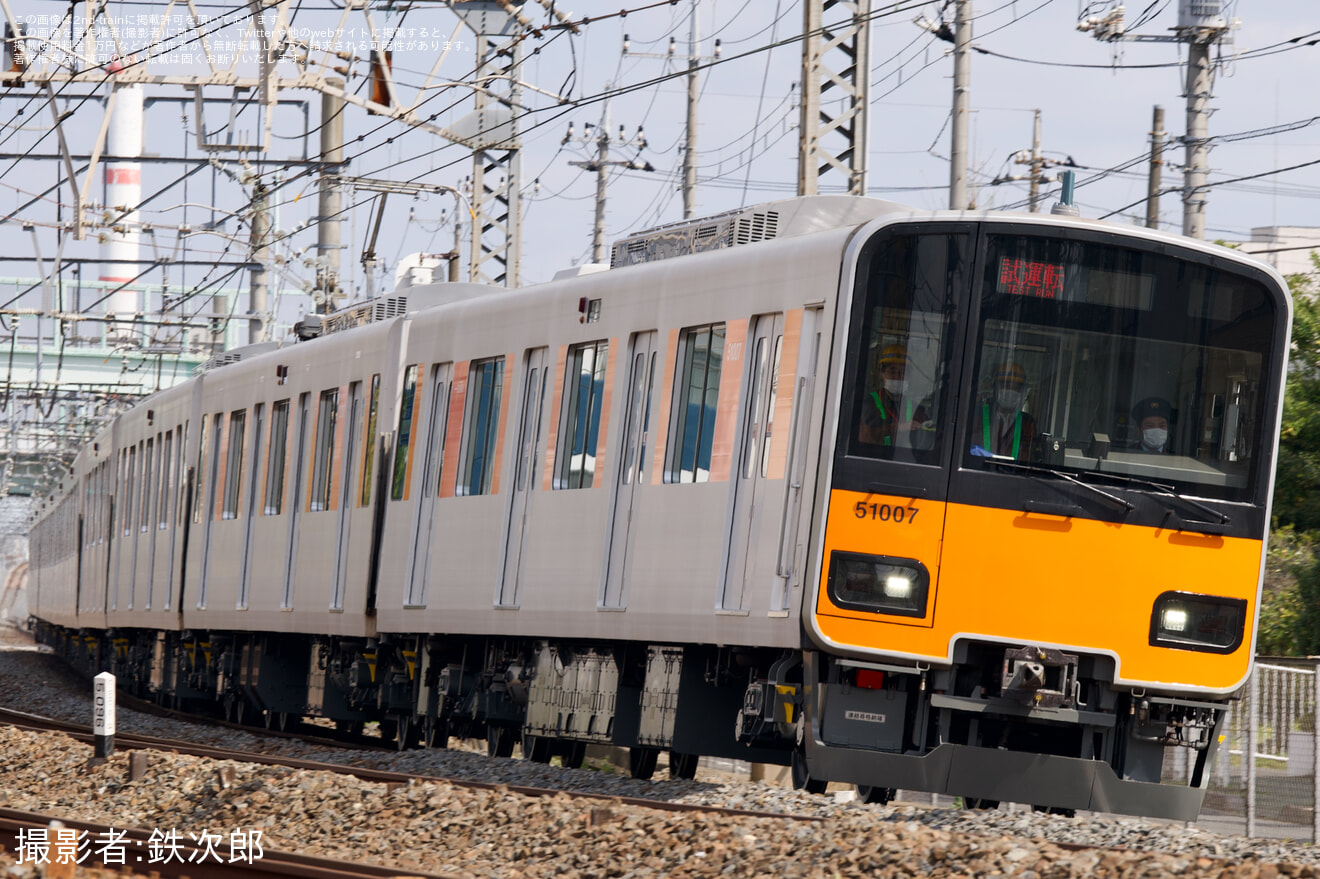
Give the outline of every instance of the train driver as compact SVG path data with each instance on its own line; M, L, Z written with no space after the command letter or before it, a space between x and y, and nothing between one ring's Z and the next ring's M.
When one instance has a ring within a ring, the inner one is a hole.
M1004 362L994 374L992 398L982 401L974 420L971 435L972 455L980 457L1009 457L1019 460L1029 455L1036 428L1033 417L1023 410L1027 387L1027 374L1022 364L1009 360Z
M1140 436L1138 451L1150 453L1164 453L1168 452L1169 426L1172 414L1171 404L1165 399L1158 397L1148 397L1137 404L1133 410L1133 419L1138 425Z
M909 362L906 346L899 344L891 344L881 349L876 358L875 372L881 379L879 385L869 392L871 405L867 405L862 416L859 437L864 442L892 448L901 431L909 433L923 429L929 418L925 406L913 401L905 378Z

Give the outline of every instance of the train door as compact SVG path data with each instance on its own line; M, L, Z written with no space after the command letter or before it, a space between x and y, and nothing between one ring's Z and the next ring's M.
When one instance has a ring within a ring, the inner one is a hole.
M656 331L634 334L629 357L628 391L623 433L624 447L619 455L618 476L615 488L614 508L604 567L605 580L600 606L606 608L622 608L625 602L629 552L633 541L631 525L637 490L645 483L649 421L656 370Z
M810 308L803 311L798 351L797 366L789 375L794 375L792 393L792 416L787 427L790 432L785 467L785 499L780 526L775 577L772 589L770 613L789 611L790 591L798 564L803 555L799 541L803 493L810 440L810 425L821 339L819 327L821 308Z
M298 544L297 539L303 504L301 493L305 473L306 444L310 407L310 394L302 393L299 399L298 423L294 462L295 461L291 500L289 507L289 527L285 558L285 573L281 606L282 610L292 608L292 601Z
M726 552L725 575L719 605L721 610L746 610L747 582L754 578L758 568L756 548L762 510L768 491L763 484L769 477L770 454L778 389L779 362L782 356L784 316L779 314L757 316L751 340L748 361L749 376L741 421L742 431L739 441L738 467L732 478L732 518Z
M362 427L361 422L363 411L362 382L355 382L350 385L349 418L345 433L342 451L342 475L338 516L334 587L330 607L334 610L343 610L346 587L352 512L354 508L352 491L354 464L357 457L357 444L361 436Z
M254 407L254 428L249 467L249 486L248 501L246 505L244 533L237 608L247 608L250 587L252 543L260 498L260 480L261 442L264 423L264 405L258 402Z
M140 511L140 533L145 544L145 554L146 558L144 582L145 592L143 606L149 610L151 602L151 587L155 572L156 530L152 521L155 510L159 462L155 459L160 446L155 438L148 438L145 445L146 449L143 470L142 500Z
M432 369L431 396L425 427L425 443L421 489L414 513L413 534L408 586L406 591L405 606L424 606L426 599L425 589L431 566L430 540L433 528L435 507L442 477L451 383L452 364L438 364Z
M210 449L210 461L204 464L208 469L204 503L201 510L202 544L200 582L197 608L205 608L206 602L209 571L209 556L212 527L217 494L217 482L219 474L219 462L223 437L224 418L223 414L216 414L212 422L212 439Z
M497 604L501 606L517 606L523 555L522 551L530 496L536 482L536 468L541 432L547 356L546 347L527 351L525 362L522 402L513 488L510 494L510 507L507 525L502 580Z

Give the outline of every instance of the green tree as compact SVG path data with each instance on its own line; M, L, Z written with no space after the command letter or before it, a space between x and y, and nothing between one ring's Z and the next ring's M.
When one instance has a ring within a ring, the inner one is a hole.
M1287 391L1284 402L1273 507L1273 525L1266 566L1257 652L1270 655L1320 655L1320 307L1318 283L1309 275L1295 275L1287 278L1295 301ZM1320 271L1320 259L1312 253L1312 264Z
M1294 275L1288 279L1294 298L1294 317L1292 331L1292 347L1280 438L1280 449L1274 499L1274 518L1277 525L1291 525L1299 531L1320 531L1320 303L1317 299L1317 283L1307 275ZM1312 261L1320 270L1320 262L1313 253Z

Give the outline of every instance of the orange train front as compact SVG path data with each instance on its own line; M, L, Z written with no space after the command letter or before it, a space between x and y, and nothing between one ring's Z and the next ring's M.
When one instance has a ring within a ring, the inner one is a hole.
M1277 279L1209 253L1089 232L1015 223L888 228L854 247L850 301L840 306L838 404L824 429L837 437L833 457L823 463L817 576L803 619L810 645L803 658L798 778L809 785L847 776L875 799L891 788L939 791L984 804L1008 800L1050 807L1195 817L1227 703L1250 672L1290 307ZM1190 785L1160 784L1165 756L1184 748L1196 754ZM781 728L793 708L781 694Z

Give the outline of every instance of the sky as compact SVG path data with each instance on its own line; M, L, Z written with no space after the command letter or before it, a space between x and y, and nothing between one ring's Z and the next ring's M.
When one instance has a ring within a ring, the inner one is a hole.
M686 92L680 60L662 58L672 35L686 55L691 3L637 2L620 18L621 0L583 0L570 8L581 33L553 30L529 39L522 73L523 283L546 281L558 270L590 260L596 175L577 166L595 149L580 142L585 123L601 123L608 89L619 91L608 105L610 131L644 129L646 148L612 146L611 157L649 162L654 171L614 169L607 185L606 240L682 218L681 159ZM1028 184L993 180L1027 171L1011 157L1031 147L1034 110L1041 111L1044 156L1076 164L1081 214L1126 223L1143 216L1152 107L1161 104L1172 139L1185 132L1183 45L1172 41L1101 42L1075 28L1081 14L1109 11L1112 4L1073 0L978 0L974 6L969 179L977 208L1023 207ZM1313 94L1320 10L1313 0L1229 1L1223 14L1241 22L1219 52L1209 133L1232 136L1210 152L1211 183L1262 174L1255 179L1213 186L1208 206L1207 238L1243 241L1255 226L1320 226L1320 109ZM796 181L802 10L791 0L700 0L698 54L710 58L719 37L720 61L700 73L697 216L793 196ZM873 0L869 194L925 209L948 208L952 47L913 20L953 20L949 4ZM158 250L202 260L242 260L248 232L241 215L257 179L271 188L280 264L273 285L284 324L309 305L301 290L314 277L316 181L303 166L247 163L229 151L183 181L187 164L144 164L143 197L154 196L141 213ZM37 157L57 153L48 108L31 86L0 94L0 217L0 247L7 253L56 254L69 200L60 162ZM471 89L442 83L470 81L476 59L472 35L443 2L414 2L408 12L377 3L370 13L377 28L396 28L391 60L401 99L438 125L451 125L472 110ZM344 117L349 174L462 188L473 167L468 150L429 132L349 106ZM375 248L383 264L372 286L378 292L392 285L394 267L410 253L448 251L453 240L454 197L424 193L389 197ZM310 71L348 64L350 92L370 93L366 15L338 11L331 0L293 1L295 35L312 46ZM147 85L146 151L165 157L199 156L189 90ZM295 89L280 96L294 102L273 114L270 160L313 157L318 148L319 96ZM375 193L357 192L344 197L342 270L349 299L368 291L360 259L372 228ZM105 111L90 86L58 90L70 152L89 154ZM120 24L122 49L148 55L154 26L187 10L161 2L108 4ZM262 119L249 103L228 107L218 101L206 111L211 139L258 140ZM1132 34L1171 38L1181 0L1137 1L1126 10ZM146 63L152 75L204 71L196 42L183 41ZM175 267L171 284L246 287L246 276L203 266ZM56 42L55 4L9 0L15 15ZM214 28L217 38L242 36L240 4L200 4L199 10L235 23ZM1176 192L1161 200L1161 228L1180 232L1183 212ZM1180 185L1183 148L1174 143L1166 153L1165 187ZM84 242L65 241L63 255L97 256L96 230ZM36 265L9 262L0 276L36 275ZM537 25L547 21L546 11L533 1L523 11ZM239 57L232 69L245 76L257 70L251 57ZM297 63L280 62L281 76L297 76ZM212 86L206 97L229 99L230 91ZM1050 184L1043 207L1057 200L1057 184ZM333 58L318 50L327 46L349 56ZM570 121L576 138L564 143Z

